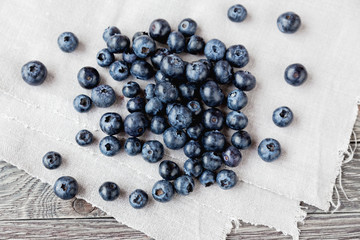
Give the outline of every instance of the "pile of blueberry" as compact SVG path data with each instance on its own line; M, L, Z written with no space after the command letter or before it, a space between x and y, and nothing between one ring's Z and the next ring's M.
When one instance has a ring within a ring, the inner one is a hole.
M166 147L173 150L183 148L184 153L189 159L184 162L184 175L175 161L163 160L159 166L159 174L164 179L155 183L152 190L152 195L155 200L161 202L170 201L175 192L182 195L187 195L194 190L194 178L198 178L199 182L206 187L216 182L222 189L231 189L237 182L237 177L234 171L227 169L220 170L223 164L229 167L237 167L242 159L241 151L249 148L252 142L249 133L243 130L248 125L248 117L240 111L247 105L248 99L245 92L250 91L256 86L256 79L250 72L241 70L235 71L234 68L243 68L249 63L249 53L243 45L234 45L227 48L222 41L215 39L205 42L203 38L196 35L197 23L188 17L180 22L177 31L172 31L168 22L163 19L156 19L150 24L149 32L136 32L131 40L116 27L108 27L102 35L107 47L98 52L96 58L99 66L108 67L110 76L116 81L126 80L130 75L140 80L155 78L155 84L149 83L142 92L138 83L130 81L123 86L122 94L129 99L126 106L129 113L125 118L114 112L106 112L100 119L100 128L107 135L99 143L100 152L106 156L115 156L122 147L120 140L115 135L123 131L130 136L124 143L125 152L132 156L139 154L149 163L155 163L163 159L164 145L156 140L149 140L143 143L138 139L148 129L155 134L161 134ZM78 73L77 78L81 87L91 90L91 97L83 94L76 96L73 102L74 108L81 113L88 112L93 105L100 108L110 107L116 101L116 93L110 85L99 85L100 75L94 67L83 67ZM47 74L46 67L38 61L32 61L22 67L23 80L32 85L40 85L45 79ZM258 145L258 153L261 159L270 163L281 155L280 142L271 138L266 138ZM58 179L54 186L55 194L63 199L71 199L77 194L78 184L74 178L66 176ZM285 71L285 81L294 86L300 86L307 78L307 72L302 64L292 64ZM293 12L281 14L277 22L280 32L293 33L300 27L300 17ZM292 122L293 112L286 106L275 109L272 118L274 123L280 127L286 127ZM58 37L58 46L65 52L73 52L78 44L78 39L72 32L65 32ZM121 189L114 182L106 182L99 187L99 193L105 201L115 200L119 195ZM135 208L143 208L148 200L147 192L137 188L129 197L130 204ZM241 5L235 5L228 9L228 18L234 22L241 22L247 17L247 10ZM44 167L54 169L61 165L61 154L49 151L43 158ZM81 147L93 143L93 134L84 128L76 134L75 140ZM188 63L179 56L180 52L198 55L204 54L206 58ZM221 131L225 127L236 130L229 144ZM222 86L233 84L236 88L227 95L223 92ZM219 108L226 105L231 110L227 115ZM117 60L114 54L122 54L122 60Z

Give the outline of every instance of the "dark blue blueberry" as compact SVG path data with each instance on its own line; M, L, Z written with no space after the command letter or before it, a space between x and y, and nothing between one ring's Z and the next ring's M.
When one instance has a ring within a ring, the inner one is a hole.
M103 108L109 107L115 102L116 98L115 92L114 92L113 88L107 85L100 85L92 89L91 98L95 106Z
M192 113L189 108L179 104L173 106L168 115L168 120L171 126L172 126L177 129L183 129L187 128L191 125L192 121Z
M136 209L140 209L144 207L147 204L148 200L148 196L146 192L140 189L136 189L136 190L132 192L129 196L129 202L132 207Z
M143 113L139 112L135 112L130 114L125 118L124 123L124 129L127 134L131 136L136 137L140 136L144 133L146 129L149 125L149 121Z
M132 40L133 43L135 39L140 36L144 36L144 35L148 36L148 33L144 31L141 31L137 32L133 35Z
M89 111L90 110L92 106L92 102L91 98L86 95L83 94L76 96L73 102L73 105L76 111L80 112L80 113Z
M141 141L137 138L135 137L129 137L131 138L127 138L124 145L125 151L128 155L133 156L137 155L137 154L141 153L142 149L142 145Z
M106 136L100 141L99 146L101 153L105 155L106 156L113 156L117 154L120 150L121 148L121 144L119 140L116 137L112 136Z
M167 48L160 48L155 51L155 53L151 56L151 60L152 64L156 69L160 69L160 65L163 58L171 53L170 52Z
M299 16L296 13L292 12L287 12L280 15L277 20L277 25L279 30L283 33L292 33L296 32L299 28L301 24L301 20Z
M223 128L224 122L224 117L223 112L216 108L210 108L203 113L202 120L203 125L206 129L215 130L220 130Z
M149 56L153 53L154 53L156 49L156 45L153 39L147 35L143 35L134 39L132 47L134 54L140 58L145 58Z
M102 67L106 67L111 65L114 61L115 59L114 54L110 52L107 48L104 48L97 53L96 57L98 65Z
M199 142L198 142L194 140L191 140L185 144L184 149L184 154L189 158L195 158L200 157L202 152L202 148Z
M172 108L174 106L181 103L176 102L172 102L174 103L168 103L166 106L166 114L169 115L170 111Z
M153 77L154 75L154 71L151 65L147 62L143 60L136 60L131 66L131 67L130 71L131 75L138 79L143 80L147 80Z
M198 83L202 82L206 80L209 74L207 66L203 63L199 61L195 61L187 65L186 70L186 77L189 82Z
M147 85L144 90L144 94L146 99L148 100L154 97L155 97L155 84L154 84L151 83Z
M198 87L193 83L184 83L180 85L179 88L180 93L183 99L189 100L193 100L197 95L197 91Z
M183 34L180 32L174 31L170 33L167 40L167 44L169 48L170 52L179 53L183 52L185 50L186 44L185 38Z
M239 149L245 149L249 148L252 143L252 141L250 135L245 131L240 131L236 132L232 135L231 140L232 145Z
M224 58L226 50L226 48L225 44L221 41L217 39L212 39L206 43L204 50L204 53L207 59L211 61L218 61Z
M128 111L131 113L136 112L144 112L145 110L145 99L139 96L129 99L126 106Z
M108 39L112 36L116 34L121 34L121 31L115 26L110 26L106 28L103 33L103 38L106 43Z
M247 95L242 91L238 89L236 89L229 93L227 100L227 105L229 109L236 111L238 111L245 107L247 105L248 101Z
M154 116L151 121L150 129L152 133L158 134L162 134L167 128L168 127L167 122L165 118L161 116Z
M285 105L274 110L272 117L272 119L275 125L276 125L279 127L285 127L291 124L291 123L293 119L293 114L290 108L286 107Z
M225 136L219 131L215 130L213 131L209 131L204 133L202 140L202 144L203 148L207 151L212 151L219 152L223 150L225 146L226 141Z
M78 145L83 146L85 146L91 144L93 141L93 135L90 131L83 129L78 132L75 138L76 141Z
M205 42L202 37L195 35L192 35L188 41L186 50L191 54L202 54L204 52Z
M165 160L161 162L159 166L159 173L162 178L169 181L172 180L174 180L181 175L181 171L179 167L175 162L169 160Z
M123 61L130 65L137 60L137 57L133 51L131 47L130 49L125 50L122 54Z
M121 53L128 49L129 49L130 43L130 42L129 38L125 35L120 34L116 34L114 35L109 37L107 41L106 42L108 50L113 53Z
M174 188L171 182L170 182L166 180L160 180L155 183L152 189L152 195L155 200L161 202L167 202L171 200L174 194Z
M47 70L44 64L38 61L31 61L23 65L23 66L21 70L22 78L24 81L30 85L34 86L41 85L45 80L47 76Z
M206 187L208 187L215 183L216 176L214 172L207 170L203 171L203 172L199 178L199 182Z
M145 111L148 115L153 116L161 114L162 111L164 107L163 104L158 97L154 97L147 102L145 106Z
M115 61L110 65L109 72L112 78L117 81L121 81L127 79L129 75L129 69L127 63L123 61Z
M239 130L243 129L247 126L248 122L248 118L247 117L244 113L235 111L231 111L233 112L228 113L226 119L226 125L230 128L235 130Z
M49 152L48 152L43 156L42 161L43 164L46 168L51 170L54 169L58 168L61 164L62 162L62 158L60 154L56 152L52 151L51 151Z
M202 109L201 104L197 101L193 100L193 101L188 102L187 106L193 114L195 116L197 116L201 114L202 113Z
M122 92L125 97L132 98L139 94L140 90L140 88L139 84L133 81L131 81L127 83L123 86Z
M182 148L186 144L187 138L187 136L185 132L181 130L177 130L177 129L173 127L169 127L163 134L163 140L167 148L175 150L178 149Z
M221 84L226 84L230 82L233 78L233 70L231 66L228 61L224 60L221 60L217 62L216 63L213 70L214 72L214 76L217 82Z
M69 53L74 51L77 48L78 44L78 40L76 36L71 32L65 32L61 34L60 35L57 40L59 48L64 52L65 52Z
M160 69L164 74L166 76L170 78L177 78L184 74L185 70L185 64L182 59L179 56L172 54L169 55L164 57L160 65Z
M204 129L203 125L200 123L193 125L187 128L187 134L191 139L195 139L195 140L199 139L202 135L202 133Z
M226 60L234 67L242 68L243 67L247 65L249 61L249 56L247 51L245 47L241 45L234 45L230 47L229 47L226 52Z
M234 167L238 166L241 160L242 160L242 156L240 152L236 147L232 146L230 146L222 153L223 159L224 164L230 167Z
M78 184L76 180L72 177L68 176L63 176L59 178L58 178L55 183L53 188L55 195L61 199L66 200L68 200L74 198L78 192Z
M193 159L189 159L185 161L184 166L184 170L185 174L196 178L200 176L203 171L203 168L201 164L198 160Z
M299 86L305 82L307 78L307 72L304 66L300 64L296 63L294 64L292 64L287 67L284 74L285 81L289 84L293 86Z
M231 6L228 10L227 15L230 20L234 22L240 22L244 21L247 16L247 11L245 7L239 4L238 4Z
M280 156L281 152L281 148L280 143L276 140L271 138L267 138L263 140L262 140L259 145L258 148L258 154L262 160L263 160L266 162L271 162L275 160Z
M208 170L210 171L214 171L218 170L221 166L222 164L222 160L221 155L215 152L205 152L202 156L202 164L203 168Z
M178 31L182 33L184 36L188 37L194 35L197 29L197 24L194 20L190 18L186 18L181 21L178 26Z
M170 79L167 77L165 75L161 70L158 70L155 75L155 82L157 83L170 82Z
M193 178L187 175L185 175L178 177L174 182L174 187L177 193L183 195L187 195L191 193L194 189L195 184Z
M256 85L256 79L250 72L241 70L234 73L233 84L240 90L245 91L249 91L253 89Z
M220 188L224 190L227 190L235 186L237 182L237 177L235 172L231 170L223 169L218 173L216 177L216 181Z
M95 87L99 84L100 80L100 76L98 72L95 68L91 67L84 67L80 69L77 76L78 81L81 87L85 88L86 89L91 89Z
M160 42L165 44L171 31L171 28L169 24L166 20L162 19L156 19L150 24L149 31L150 36L155 40Z
M155 89L155 95L164 103L166 103L175 102L178 97L178 91L177 87L173 85L169 82L164 82L160 83L157 83Z
M108 135L112 135L120 133L121 129L122 129L123 125L122 117L117 113L113 112L109 112L104 114L103 114L101 118L100 119L100 127L102 131Z
M103 200L107 201L111 201L115 200L119 197L120 193L120 189L116 183L110 182L104 182L99 188L99 193Z
M209 73L211 73L213 68L213 66L212 62L207 59L200 59L199 62L202 62L207 68Z
M225 96L221 89L216 82L215 82L211 80L204 83L200 88L200 94L201 98L206 105L210 107L216 107L222 104L224 100Z
M156 140L152 140L144 143L142 149L142 155L143 159L151 163L155 163L162 159L164 154L164 149L163 144Z

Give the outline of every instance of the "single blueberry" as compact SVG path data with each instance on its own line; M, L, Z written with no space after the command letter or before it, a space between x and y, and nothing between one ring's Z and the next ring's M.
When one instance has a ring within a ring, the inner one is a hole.
M194 101L189 101L187 105L187 106L193 114L194 116L198 116L202 113L202 109L201 105L198 101L192 100Z
M158 97L154 97L147 102L145 106L145 111L148 115L153 116L161 114L162 111L164 107L163 104Z
M145 88L144 92L145 96L146 99L149 100L154 97L155 97L155 84L149 83L151 84L148 84Z
M215 130L213 131L209 131L204 133L202 140L202 144L203 148L207 151L221 151L224 149L226 141L225 136L219 131Z
M226 60L234 67L242 68L243 67L247 65L249 61L249 57L248 53L246 49L243 45L234 45L230 47L229 47L226 52Z
M187 136L185 132L181 130L177 130L176 128L172 127L169 128L164 131L163 136L163 140L167 148L175 150L178 149L182 148L186 144L187 138Z
M73 105L76 111L80 112L80 113L89 111L90 110L92 106L92 102L91 98L86 95L82 94L75 97L75 99L73 101Z
M200 83L206 80L209 74L208 69L205 64L199 61L195 61L187 65L185 75L186 73L186 77L189 82L198 83Z
M274 110L272 117L272 119L275 125L279 127L285 127L291 124L291 123L293 119L293 113L290 108L286 107L285 105Z
M187 175L185 175L178 177L174 182L174 187L177 193L183 195L187 195L191 193L194 189L195 184L193 178Z
M159 173L162 178L169 181L172 180L174 180L181 175L181 171L179 167L175 162L169 160L165 160L161 162L159 166Z
M52 151L51 151L49 152L48 152L43 156L42 161L43 164L46 168L51 170L54 169L58 168L61 164L62 162L62 158L60 154L56 152Z
M165 75L166 76L170 78L177 78L184 74L185 70L185 64L183 60L178 56L174 54L170 54L170 55L165 56L161 62L160 67L160 69Z
M221 89L216 82L215 82L211 80L206 82L200 87L200 94L201 98L206 105L210 107L216 107L222 104L225 98L225 96Z
M178 97L178 91L177 87L173 85L169 82L163 82L161 83L157 83L155 89L155 94L159 99L161 102L166 103L175 102Z
M99 193L103 200L108 201L113 201L115 200L119 197L120 193L120 189L116 183L110 182L104 182L99 188Z
M202 54L204 52L205 42L203 38L199 36L195 35L192 35L188 41L186 49L188 53L193 54Z
M165 43L171 31L171 28L169 24L166 20L162 19L155 19L150 25L149 29L149 33L150 35L153 39L162 43Z
M107 41L106 42L108 50L113 53L121 53L128 49L129 49L130 43L130 42L129 38L125 35L120 34L116 34L114 35L109 37Z
M202 148L199 142L198 142L194 140L191 140L185 144L184 149L184 154L189 158L195 158L200 157L202 152Z
M124 123L124 129L127 134L131 136L136 137L140 136L144 133L146 129L149 125L149 121L143 113L139 112L135 112L130 114L125 118Z
M163 58L171 53L170 52L167 48L158 48L151 57L151 61L154 68L159 69L160 69L160 65Z
M216 80L219 84L226 84L230 82L233 78L233 69L227 60L221 60L217 62L216 63L213 70L214 72L214 76Z
M143 59L149 56L156 51L156 44L152 38L147 35L143 35L134 39L132 47L134 54L140 58L144 58Z
M143 159L151 163L155 163L162 159L164 154L164 149L163 144L156 140L150 140L152 141L147 141L143 144L142 151L142 155Z
M58 178L55 183L53 188L55 195L61 199L66 200L68 200L74 198L78 192L78 184L76 180L72 177L68 176L63 176L59 178Z
M121 144L119 140L116 137L112 136L106 136L101 140L99 144L99 148L102 154L103 154L106 156L113 156L117 154L120 150L121 148Z
M145 99L139 96L129 99L126 106L128 111L131 113L136 112L144 112L145 110Z
M244 113L235 111L231 111L233 112L228 113L226 119L226 125L230 128L235 130L239 130L243 129L247 126L248 122L248 118L247 117Z
M223 128L224 122L224 114L219 109L215 108L211 108L209 109L208 109L203 113L202 120L203 125L206 129L215 130L220 130Z
M304 66L300 64L296 63L294 64L292 64L287 67L284 74L285 81L289 84L293 86L299 86L305 82L307 78L307 72Z
M187 82L189 83L184 83L179 86L179 91L182 98L188 100L192 100L197 96L197 92L198 88L194 83L191 83Z
M168 115L168 120L171 126L172 126L175 128L180 130L181 129L187 128L191 125L192 121L192 113L189 108L179 104L178 104L174 106L173 106Z
M154 78L155 76L155 81L156 83L171 82L170 78L169 78L166 76L165 75L161 70L158 70L155 75Z
M59 48L64 52L68 52L66 53L72 52L77 48L78 44L78 38L71 32L65 32L61 34L60 34L57 40Z
M151 132L155 134L162 134L167 128L168 127L167 122L165 118L161 116L154 116L151 121L150 128Z
M195 140L200 139L200 138L202 135L202 133L204 129L203 125L200 123L196 124L195 124L187 128L187 134L189 137L190 138Z
M146 32L144 31L140 31L138 32L137 32L133 35L132 40L132 42L134 42L136 38L142 36L146 35L146 36L150 35Z
M203 171L203 168L201 164L198 160L193 159L189 159L185 161L184 166L184 170L185 174L196 178L200 176Z
M112 78L117 81L121 81L127 79L129 75L129 69L127 63L123 61L115 61L110 65L109 72Z
M34 86L41 85L45 80L47 76L47 70L44 64L39 61L31 61L22 66L21 70L22 78L24 81L30 85Z
M122 129L123 125L122 117L117 113L113 112L109 112L104 114L103 114L101 118L100 119L100 127L102 131L108 135L112 135L120 133L121 129Z
M262 160L263 160L266 162L271 162L275 160L280 157L281 152L281 148L280 143L276 140L271 138L267 138L263 140L262 140L259 145L258 148L258 154Z
M131 81L127 83L123 86L122 92L124 96L128 98L132 98L139 94L140 90L140 88L139 84L133 81Z
M106 67L111 65L114 61L115 59L114 54L110 52L107 48L104 48L97 53L96 57L98 65L102 67Z
M121 34L121 31L115 26L110 26L106 28L103 33L103 38L106 43L108 39L112 36L116 34Z
M171 182L164 180L160 180L155 183L152 189L152 195L155 200L161 202L167 202L171 200L174 194L174 188Z
M183 52L185 50L186 44L185 38L183 34L180 32L174 31L170 33L167 40L167 44L169 48L170 52L179 53Z
M204 169L206 169L210 171L214 171L218 170L221 167L222 163L222 159L220 154L215 152L205 152L202 156L201 162Z
M235 172L231 170L223 169L217 174L216 179L217 184L219 185L221 189L226 190L227 190L235 186L237 182L237 177Z
M148 200L148 194L144 191L140 189L136 189L136 190L132 192L129 196L129 202L132 207L136 209L140 209L144 207L147 204Z
M133 52L132 48L125 50L122 54L123 61L130 65L138 59L134 52Z
M301 20L299 16L296 13L292 12L287 12L280 15L277 20L277 25L279 30L283 33L295 33L299 28L301 24Z
M236 132L232 135L231 140L232 145L239 149L245 149L249 148L252 143L252 141L250 135L249 136L248 132L241 130L243 131L240 131Z
M228 10L227 15L230 20L234 22L240 22L244 21L247 16L247 11L245 7L239 4L238 4L231 6Z
M143 80L147 80L153 77L154 75L154 71L151 65L147 62L143 60L136 60L131 66L130 71L131 75L138 79Z
M238 166L241 160L242 160L242 156L240 151L235 147L233 146L229 146L222 154L224 164L230 167L234 167Z
M204 53L207 59L211 61L218 61L224 58L225 54L226 48L225 44L221 41L217 39L212 39L206 43L204 50Z
M233 83L239 90L244 91L249 91L253 89L256 85L256 78L249 72L240 70L234 73Z
M102 108L110 107L115 102L116 98L115 92L114 92L113 88L107 85L100 85L92 89L91 98L95 106Z
M126 140L124 146L125 151L128 155L133 156L137 155L137 154L141 153L142 149L142 145L141 141L137 138L135 137L131 137L127 139Z
M81 87L85 88L86 89L92 89L98 85L100 81L100 76L98 72L95 68L91 67L84 67L80 69L77 76L78 81Z
M199 182L206 187L208 187L215 183L216 176L214 172L207 170L203 171L203 172L199 178Z
M91 144L93 141L93 135L90 131L83 129L84 130L80 130L76 135L75 139L78 145L83 146L85 146Z
M184 36L188 37L194 35L197 29L197 24L194 20L190 18L186 18L181 21L178 26L178 31L182 33Z
M245 107L247 105L248 101L247 95L242 91L238 89L236 89L229 93L227 100L227 105L229 109L236 111L238 111Z

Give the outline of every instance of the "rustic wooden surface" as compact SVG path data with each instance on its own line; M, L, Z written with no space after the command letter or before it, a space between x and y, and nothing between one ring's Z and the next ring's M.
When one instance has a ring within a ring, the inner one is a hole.
M139 231L130 228L117 222L112 218L83 200L77 199L70 201L59 200L53 193L50 185L43 183L4 161L0 161L0 239L80 239L126 239L149 240L147 236ZM335 214L325 213L311 206L303 205L308 213L305 224L300 224L301 235L299 239L360 239L360 116L359 115L354 128L359 144L354 155L354 160L343 166L343 186L350 198L359 198L355 201L348 201L341 192L341 206ZM245 239L249 240L292 239L276 231L263 226L253 226L245 223L239 228L233 229L226 239L231 240ZM354 138L351 138L351 146L355 144Z

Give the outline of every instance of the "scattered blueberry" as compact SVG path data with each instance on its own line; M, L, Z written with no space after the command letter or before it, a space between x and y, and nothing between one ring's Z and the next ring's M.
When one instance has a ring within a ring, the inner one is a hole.
M178 97L178 89L173 85L169 82L164 82L160 83L157 83L155 89L155 94L159 99L161 101L164 103L168 103L176 101L176 100Z
M92 102L91 98L86 95L83 94L76 96L73 102L73 105L76 111L80 112L80 113L89 111L90 110L92 106Z
M150 35L146 32L144 31L141 31L137 32L133 35L132 40L133 43L134 41L137 37L146 35L146 36Z
M185 175L178 177L174 182L174 187L177 193L183 195L187 195L191 193L194 189L195 184L193 178L187 175Z
M76 180L72 177L68 176L63 176L59 178L58 178L55 183L53 188L55 195L64 200L68 200L74 198L78 192L78 184Z
M186 49L188 53L193 54L202 54L204 52L205 42L202 37L195 35L192 35L188 41Z
M205 152L202 156L202 164L203 168L208 170L211 171L215 171L219 169L220 168L222 164L222 160L221 155L215 152Z
M214 172L208 170L204 170L200 177L199 178L199 182L206 187L208 187L215 183L216 176Z
M226 118L226 125L230 128L235 130L239 130L243 129L247 126L248 122L248 119L244 113L235 111L229 112Z
M127 63L123 61L115 61L110 65L109 72L112 78L117 81L121 81L127 79L129 75L129 69Z
M296 63L294 64L292 64L287 67L284 74L285 81L289 84L293 86L299 86L305 82L307 78L307 72L304 66L300 64Z
M98 52L96 57L98 65L102 67L106 67L111 65L114 61L115 59L114 54L110 52L106 47Z
M122 117L117 113L113 112L109 112L104 114L103 114L101 118L100 119L100 127L102 131L108 135L112 135L120 133L121 129L122 129L123 125Z
M71 32L65 32L61 34L60 35L57 40L59 48L64 52L68 52L66 53L72 52L77 48L78 44L78 40L76 36Z
M280 15L277 20L277 25L279 29L282 33L292 33L296 32L299 28L301 24L301 20L299 16L296 13L292 12L287 12Z
M143 60L136 60L131 66L130 71L131 75L138 79L143 80L147 80L153 77L154 75L154 71L151 65L147 62Z
M181 130L177 130L176 128L173 127L167 128L163 134L163 140L167 148L176 150L181 148L185 145L187 140L187 136L185 132Z
M128 155L133 156L137 155L137 154L141 153L142 149L142 145L140 140L138 138L134 137L129 137L131 138L127 138L124 145L125 151Z
M194 35L197 29L197 24L194 20L190 18L186 18L181 21L178 26L178 31L182 33L184 36L188 37Z
M234 45L230 47L229 47L226 52L226 60L234 67L242 68L243 67L247 65L249 61L249 56L247 51L245 47L241 45Z
M167 48L158 48L151 57L151 60L152 64L156 69L160 69L160 65L163 58L171 53L170 52Z
M202 135L202 133L204 129L203 125L200 123L193 125L187 128L187 134L189 137L190 138L195 140L200 139L200 138Z
M106 42L108 50L113 53L121 53L128 49L130 45L130 41L128 37L124 35L120 34L116 34L114 35L109 37L107 41Z
M136 97L129 99L126 105L127 109L130 113L137 112L144 112L145 110L145 99L139 96L136 96Z
M182 59L178 56L174 54L170 54L170 55L165 56L161 62L160 66L160 70L165 74L165 76L172 78L176 78L182 76L180 75L184 74L185 68L185 64Z
M204 53L207 59L208 59L211 61L218 61L224 58L225 54L226 48L225 44L221 41L217 39L212 39L206 43L204 50Z
M21 70L22 77L24 81L30 85L35 86L41 85L45 80L47 76L47 70L44 64L39 61L31 61L23 65L23 66Z
M202 120L203 125L206 129L215 130L220 130L223 128L224 122L224 116L222 112L219 109L215 108L210 108L203 113Z
M136 209L140 209L144 207L147 204L148 200L148 196L146 192L140 189L136 189L136 190L132 192L129 196L129 202L132 207Z
M198 142L194 140L191 140L185 144L184 149L184 154L189 158L195 158L200 157L202 152L202 148L199 142Z
M219 87L217 83L211 80L204 83L200 88L200 94L201 98L206 105L210 107L216 107L222 104L225 98L224 93L223 93L221 88Z
M233 77L233 69L227 60L220 60L216 62L216 63L213 70L216 81L221 84L226 84L232 81Z
M124 123L124 129L127 134L134 137L137 137L142 135L148 127L149 125L149 121L143 113L139 112L135 112L130 114L125 118Z
M91 89L95 87L99 84L100 80L100 76L98 72L95 68L91 67L82 67L78 73L77 78L80 85L82 87L86 89Z
M61 164L62 162L62 158L60 154L56 152L52 151L50 151L45 154L42 159L43 164L46 168L51 170L54 169L58 168Z
M106 136L100 141L99 146L101 153L105 155L106 156L113 156L117 154L120 150L121 148L121 144L119 140L116 137L112 136Z
M167 122L165 118L161 116L154 116L151 121L150 128L151 132L157 134L162 134L166 129L168 127Z
M184 170L185 174L196 178L200 176L203 171L203 168L201 164L198 160L193 159L189 159L185 161L184 166Z
M242 130L242 131L235 132L232 136L231 141L232 145L239 149L245 149L249 148L252 143L252 141L250 135L249 136L248 132Z
M151 84L148 84L145 88L144 92L145 96L146 99L149 100L154 97L155 97L155 84L149 83Z
M120 189L116 183L110 182L104 182L99 188L99 193L103 200L108 201L113 201L117 199L119 197L120 193Z
M166 20L162 19L156 19L150 24L149 31L150 36L155 40L161 42L161 43L165 43L171 31L171 28L169 24Z
M121 32L117 27L113 26L110 26L106 28L103 33L103 38L106 43L108 39L112 36L116 34L121 34Z
M170 52L179 53L183 52L185 50L186 44L184 35L180 32L174 31L170 33L167 40L167 44L169 47Z
M239 4L237 4L232 6L228 9L228 13L227 14L229 19L234 22L240 22L244 21L247 16L247 11L245 7Z
M241 160L242 160L242 156L240 152L236 147L232 146L230 146L222 153L223 159L224 164L230 167L234 167L238 166Z
M93 141L93 135L90 131L83 129L78 132L75 138L76 141L78 145L83 146L85 146L91 144Z
M122 92L124 96L128 98L132 98L139 94L140 92L140 87L138 83L131 81L127 83L123 86Z
M276 140L271 138L267 138L263 140L262 140L259 145L258 148L258 154L262 160L263 160L266 162L271 162L275 160L280 156L281 152L281 148L280 143Z
M163 104L158 97L153 97L155 98L151 98L146 104L145 107L145 111L148 115L152 116L159 115L162 111L164 107Z
M235 72L233 80L233 84L240 90L245 91L249 91L253 89L256 85L256 79L250 72L246 71L238 70L240 71Z
M221 189L226 190L227 190L235 186L237 182L237 177L235 172L231 170L223 169L217 174L216 179L217 184L219 185Z
M285 105L274 110L272 117L272 119L275 125L276 125L279 127L285 127L291 124L291 123L293 119L293 114L290 108L286 107Z
M202 114L202 109L201 105L198 101L192 100L194 101L189 101L187 105L187 106L193 114L195 116L199 116L200 114L201 112Z
M207 59L201 59L198 61L204 63L207 68L210 74L212 71L213 67L213 63Z
M246 94L242 91L238 89L234 89L228 96L227 101L227 105L229 109L236 111L240 110L246 106L248 102L248 99Z
M151 163L155 163L162 159L162 158L164 154L164 149L162 143L156 140L152 140L144 143L142 149L142 155L143 159Z
M189 82L198 83L202 82L206 80L209 74L208 70L205 64L199 61L195 61L187 65L186 70L186 77Z
M181 175L181 171L179 167L175 162L169 160L165 160L161 162L159 166L159 173L162 178L169 181L172 180L174 180Z
M100 85L92 89L91 98L95 106L103 108L110 107L115 102L116 98L115 92L114 92L113 88L107 85Z
M153 39L147 35L143 35L134 39L132 48L135 55L139 57L139 58L143 58L143 59L149 56L153 53L154 53L156 49L156 45Z
M226 140L225 137L220 131L215 130L213 131L209 131L204 133L204 135L202 139L202 144L203 148L207 151L221 151L224 149Z
M122 54L123 61L130 65L135 62L138 58L137 57L133 51L131 47L130 49L125 50Z
M190 126L192 122L192 113L189 108L179 104L177 104L173 106L168 115L168 120L171 126L172 126L177 129L184 129Z

